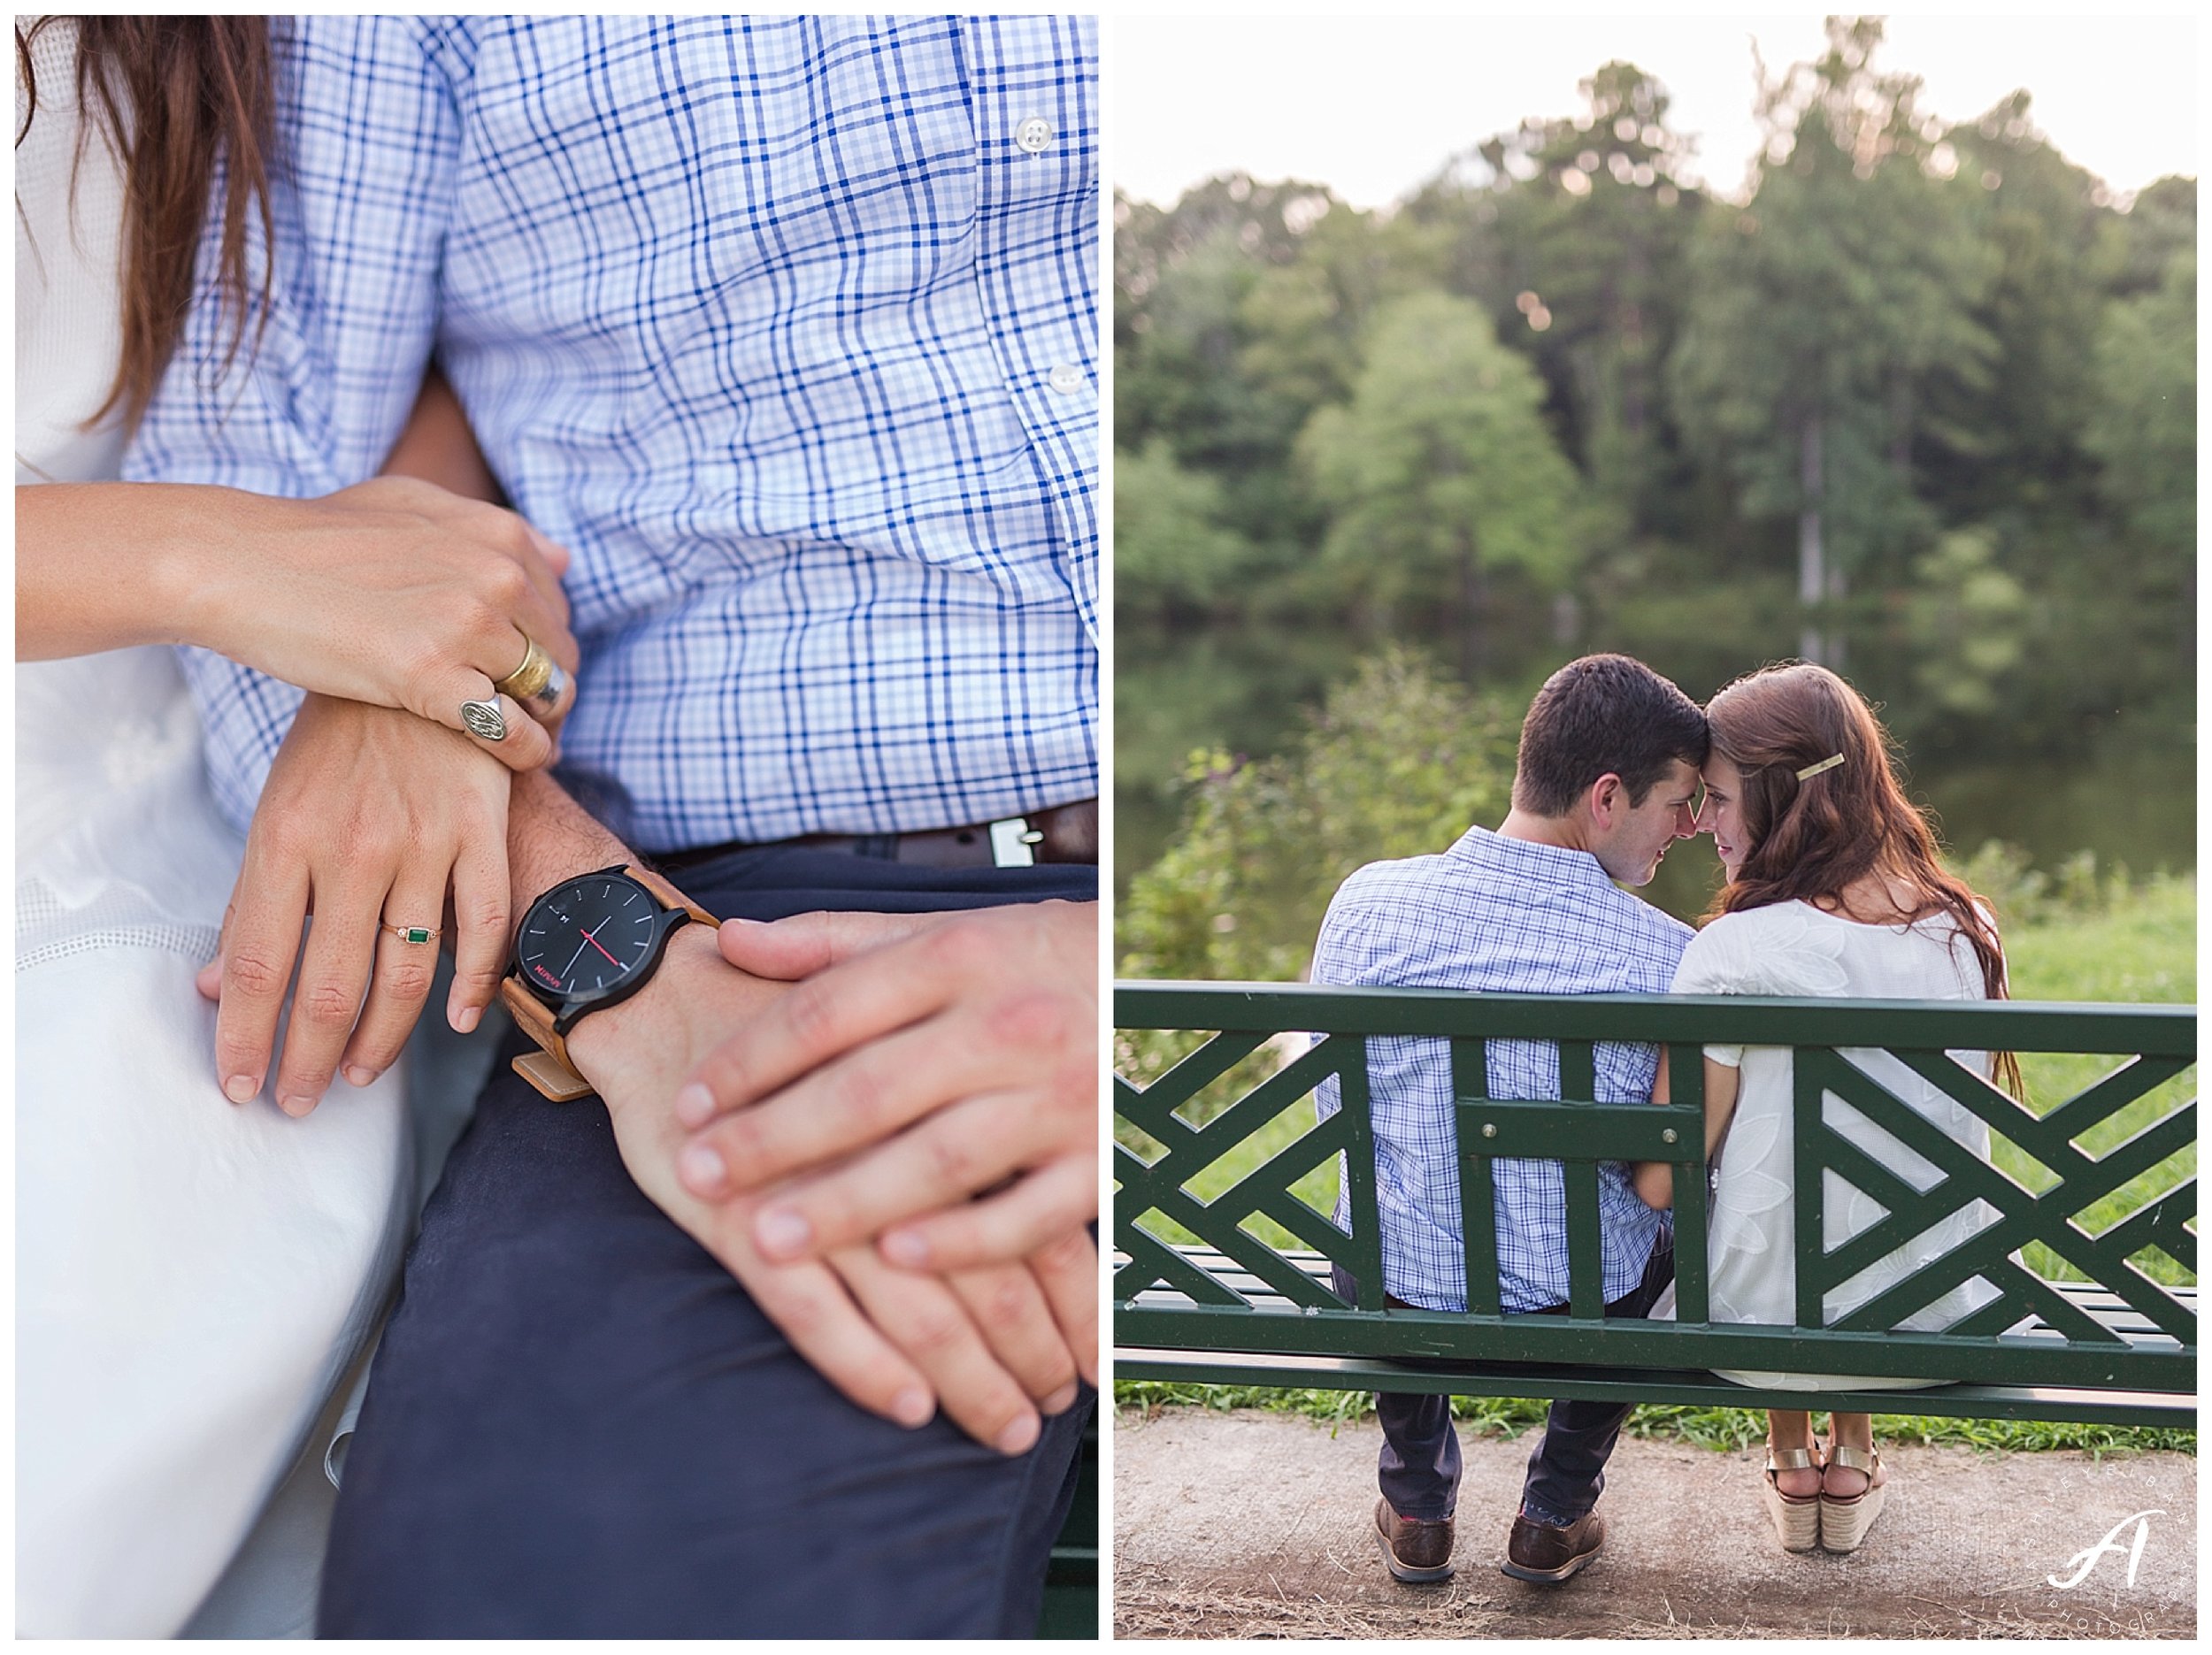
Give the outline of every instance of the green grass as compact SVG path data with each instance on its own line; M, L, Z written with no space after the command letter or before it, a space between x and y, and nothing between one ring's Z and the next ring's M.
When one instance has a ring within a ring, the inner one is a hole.
M2161 877L2017 926L2006 943L2013 992L2019 1000L2193 1004L2195 998L2195 880ZM2101 1078L2113 1065L2109 1058L2030 1054L2021 1058L2031 1107L2041 1115ZM2108 1153L2194 1094L2193 1068L2153 1090L2083 1137L2080 1147L2093 1156ZM2099 1234L2154 1196L2194 1174L2193 1145L2156 1166L2078 1214L2082 1228ZM2055 1176L2001 1139L1993 1149L1997 1166L2038 1193L2055 1182ZM2177 1262L2154 1251L2137 1257L2135 1263L2152 1279L2172 1284L2193 1283L2195 1276ZM2083 1279L2039 1243L2023 1251L2027 1267L2050 1280Z
M2196 918L2194 875L2181 877L2156 877L2146 884L2110 896L2100 908L2085 912L2062 912L2017 927L2005 939L2014 995L2023 1000L2193 1004L2196 989Z
M2037 906L2031 917L2012 923L2006 940L2014 995L2021 1000L2193 1004L2195 994L2195 880L2161 876L2136 887L2113 884ZM2193 1452L2194 1432L2094 1426L1958 1420L1885 1415L1877 1427L1890 1440L2013 1448L2175 1449ZM1337 1422L1372 1412L1365 1393L1130 1382L1115 1386L1122 1406L1265 1406ZM1763 1416L1751 1411L1654 1406L1637 1410L1629 1429L1717 1447L1740 1446L1763 1434ZM1310 1110L1295 1107L1279 1115L1191 1182L1193 1194L1210 1201L1311 1130ZM2044 1114L2109 1071L2109 1058L2029 1054L2021 1059L2031 1107ZM2193 1069L2146 1094L2080 1139L2085 1152L2102 1155L2193 1094ZM2097 1233L2195 1170L2193 1146L2160 1164L2081 1214L2083 1227ZM1208 1118L1279 1067L1282 1054L1263 1047L1193 1100L1184 1112L1194 1120ZM1541 1421L1542 1402L1458 1398L1454 1413L1473 1429L1511 1434ZM1993 1152L1999 1168L2038 1192L2056 1181L2046 1169L2001 1138ZM1332 1211L1339 1177L1333 1156L1293 1186L1295 1193L1319 1212ZM2168 1283L2193 1283L2194 1275L2162 1253L2148 1251L2134 1261L2148 1276ZM1123 1071L1156 1073L1162 1060L1199 1043L1185 1036L1181 1048L1121 1052ZM2081 1276L2038 1243L2023 1253L2029 1268L2055 1281ZM1303 1245L1267 1219L1254 1217L1244 1227L1257 1239L1280 1248ZM1122 1122L1117 1136L1148 1159L1160 1147ZM1157 1217L1148 1227L1172 1243L1196 1239Z
M2194 1453L2194 1431L2055 1422L1993 1421L1909 1415L1876 1415L1875 1433L1882 1442L2024 1451L2072 1448L2093 1453L2157 1450ZM1249 1407L1298 1414L1333 1427L1363 1421L1374 1414L1371 1392L1132 1381L1115 1384L1117 1406L1148 1413L1167 1406L1194 1406L1217 1411ZM1764 1414L1743 1409L1645 1404L1635 1410L1624 1429L1632 1436L1681 1441L1715 1450L1739 1450L1764 1439ZM1453 1417L1473 1434L1510 1438L1543 1423L1549 1403L1539 1399L1453 1398Z

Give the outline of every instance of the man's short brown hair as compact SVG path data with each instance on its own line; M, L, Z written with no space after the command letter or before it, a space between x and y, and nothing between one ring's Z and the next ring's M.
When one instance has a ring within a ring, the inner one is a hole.
M1704 713L1678 686L1632 656L1603 653L1582 657L1561 668L1547 680L1531 704L1520 735L1512 799L1517 808L1546 817L1562 817L1584 792L1609 771L1622 778L1631 807L1640 805L1678 759L1701 768L1708 755L1709 737Z

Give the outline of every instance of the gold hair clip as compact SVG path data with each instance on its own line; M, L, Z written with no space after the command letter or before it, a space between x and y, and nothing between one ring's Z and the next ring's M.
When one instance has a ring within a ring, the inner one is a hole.
M1795 772L1796 778L1801 783L1820 773L1842 765L1845 762L1845 756L1839 753Z

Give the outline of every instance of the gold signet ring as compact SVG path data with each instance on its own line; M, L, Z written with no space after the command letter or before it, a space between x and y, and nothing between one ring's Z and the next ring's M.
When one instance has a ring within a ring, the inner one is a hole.
M496 690L549 714L556 708L567 680L557 663L534 640L525 635L526 653L521 663L508 676L495 682Z

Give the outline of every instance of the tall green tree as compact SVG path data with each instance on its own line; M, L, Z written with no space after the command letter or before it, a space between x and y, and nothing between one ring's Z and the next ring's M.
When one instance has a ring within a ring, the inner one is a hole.
M1377 310L1390 300L1442 285L1442 241L1432 230L1403 215L1360 214L1325 193L1294 199L1288 209L1301 230L1294 257L1265 265L1242 299L1240 315L1244 341L1238 369L1257 394L1280 402L1300 425L1324 402L1344 400L1359 369L1361 341Z
M1202 614L1233 600L1254 560L1250 544L1223 523L1225 510L1221 487L1212 475L1179 466L1164 437L1156 437L1139 451L1117 448L1115 469L1115 595L1118 613L1146 618Z
M2132 596L2139 609L2168 617L2181 647L2177 679L2186 683L2193 670L2197 472L2196 256L2191 248L2173 252L2157 291L2111 303L2097 339L2096 372L2098 395L2085 438L2102 466L2101 486L2112 517L2131 545Z
M1449 165L1409 202L1407 217L1467 226L1458 245L1471 245L1482 227L1494 245L1483 260L1449 270L1447 286L1486 303L1500 333L1532 356L1547 379L1567 448L1624 534L1645 533L1663 516L1657 497L1667 463L1662 371L1674 336L1689 235L1702 196L1686 179L1691 144L1668 125L1669 96L1659 80L1631 63L1613 60L1579 84L1583 107L1571 116L1531 118Z
M2093 360L2096 330L2082 319L2099 315L2117 250L2104 233L2112 215L2099 180L2055 149L2033 124L2031 95L2020 89L1975 119L1952 126L1931 153L1931 163L1955 174L1965 228L1986 249L1994 272L1973 313L1995 345L1985 372L1978 363L1959 378L1932 367L1921 432L1923 492L1939 511L1953 520L2002 520L2014 525L2056 514L2079 516L2090 503L2094 475L2079 446L2082 410L2093 400Z
M1671 366L1677 413L1734 471L1751 516L1795 515L1800 601L1808 614L1801 653L1834 661L1841 634L1816 625L1821 606L1846 596L1849 570L1902 566L1935 529L1916 491L1911 456L1922 396L1932 372L1969 380L1985 373L1995 343L1973 312L1995 272L1990 250L1966 231L1957 184L1927 165L1942 128L1917 108L1918 79L1876 72L1870 61L1882 34L1878 19L1831 19L1828 52L1763 84L1758 111L1768 139L1749 203L1738 212L1712 212L1694 259L1690 313Z
M1483 663L1489 580L1494 570L1517 569L1547 591L1562 586L1573 563L1569 510L1577 479L1541 418L1542 382L1525 361L1499 343L1486 315L1470 301L1428 292L1394 302L1377 316L1350 402L1318 410L1299 441L1307 484L1331 515L1323 557L1370 606L1384 611L1406 602L1433 606L1456 615L1463 670L1471 678Z
M2115 515L2128 529L2173 558L2192 555L2196 536L2196 254L2186 248L2172 255L2159 289L2139 297L2117 301L2108 308L2096 340L2096 400L2084 438L2103 468L2102 488Z
M1295 438L1312 408L1348 380L1375 271L1387 269L1388 258L1371 245L1360 217L1322 187L1291 180L1269 185L1234 172L1191 189L1170 211L1118 200L1116 246L1117 441L1134 449L1164 436L1179 464L1212 472L1223 490L1223 524L1250 541L1263 562L1288 570L1320 527L1296 492L1283 486ZM1324 303L1296 303L1317 270ZM1325 247L1310 257L1308 241L1317 234Z

